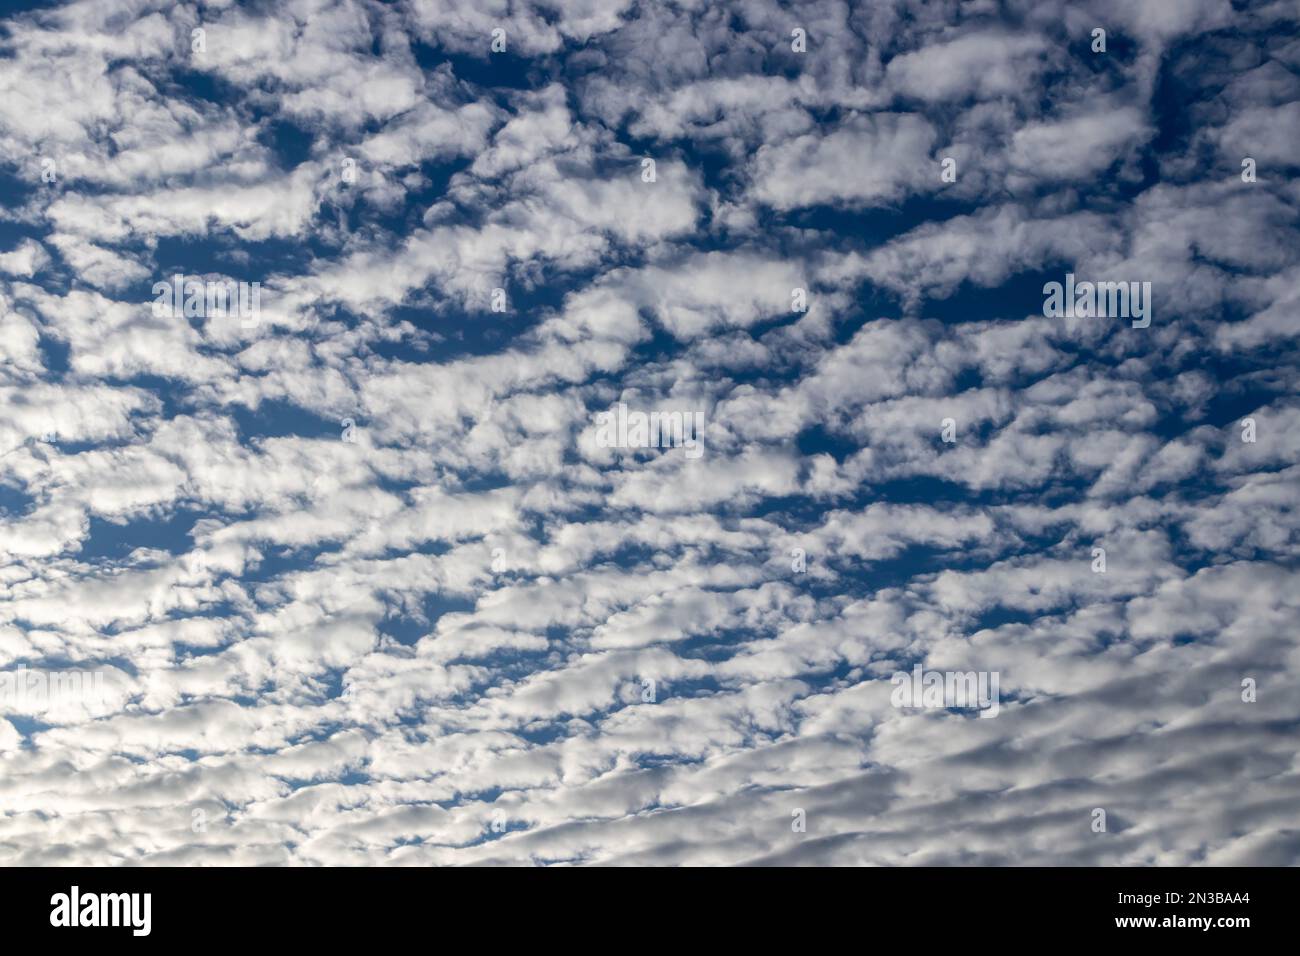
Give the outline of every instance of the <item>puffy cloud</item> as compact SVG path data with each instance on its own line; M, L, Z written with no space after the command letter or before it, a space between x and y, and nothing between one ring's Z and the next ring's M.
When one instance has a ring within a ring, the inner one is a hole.
M1296 376L1295 21L1279 6L1193 0L1156 4L750 3L737 12L706 4L300 0L276 5L95 2L12 15L0 46L0 762L0 860L12 864L1183 864L1296 862L1294 724L1297 417ZM1042 287L1065 276L1152 282L1154 322L1045 315ZM999 676L998 714L894 706L892 675L915 667ZM151 287L175 275L261 283L257 320L155 312ZM696 447L611 447L597 416L615 407L701 417ZM1113 831L1099 840L1088 826L1090 807L1108 807ZM1109 54L1088 48L1096 24L1109 29ZM21 672L41 691L10 694Z

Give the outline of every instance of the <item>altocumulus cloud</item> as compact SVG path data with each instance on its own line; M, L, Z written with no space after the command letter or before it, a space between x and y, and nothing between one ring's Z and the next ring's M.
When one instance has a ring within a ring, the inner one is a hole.
M1072 2L703 4L300 1L269 5L91 1L12 12L0 36L0 863L1285 864L1300 862L1299 682L1300 410L1296 356L1300 322L1300 27L1290 4ZM1050 284L1086 291L1087 308L1044 308ZM1109 284L1143 289L1141 317Z

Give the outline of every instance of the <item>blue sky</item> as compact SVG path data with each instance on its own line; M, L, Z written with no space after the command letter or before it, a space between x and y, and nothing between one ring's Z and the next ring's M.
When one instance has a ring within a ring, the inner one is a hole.
M0 47L0 674L99 673L106 691L0 697L0 861L12 864L1291 864L1297 860L1297 542L1300 34L1293 5L1220 0L868 3L400 2L96 3L6 5ZM1149 288L1149 324L1127 311L1077 319L1046 314L1044 286L1067 279ZM213 308L195 316L157 314L154 287L179 273L201 283L258 283L254 321ZM618 406L699 422L697 456L680 441L609 447L597 416ZM997 704L947 697L930 707L898 702L896 674L996 677Z

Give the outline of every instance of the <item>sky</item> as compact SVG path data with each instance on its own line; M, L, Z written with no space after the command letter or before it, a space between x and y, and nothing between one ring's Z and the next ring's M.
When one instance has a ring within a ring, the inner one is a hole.
M4 4L0 30L0 863L7 865L1294 865L1300 862L1300 399L1300 10L1294 2L985 0L638 2L628 0L290 0L274 2ZM1112 284L1093 310L1075 306L1097 282ZM1050 307L1054 282L1072 308Z

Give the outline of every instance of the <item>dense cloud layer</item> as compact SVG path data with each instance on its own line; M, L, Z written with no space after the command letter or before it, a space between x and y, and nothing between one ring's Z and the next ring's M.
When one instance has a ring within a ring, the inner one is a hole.
M89 0L12 15L0 35L0 680L0 863L1290 864L1299 863L1300 379L1300 28L1292 3L967 2L651 3L605 0L216 3ZM892 674L922 670L997 675L998 709L898 707ZM1147 315L1050 315L1044 285L1068 280L1148 283ZM259 283L257 311L158 309L156 285L178 274L207 283ZM627 412L683 427L677 447L628 448Z

